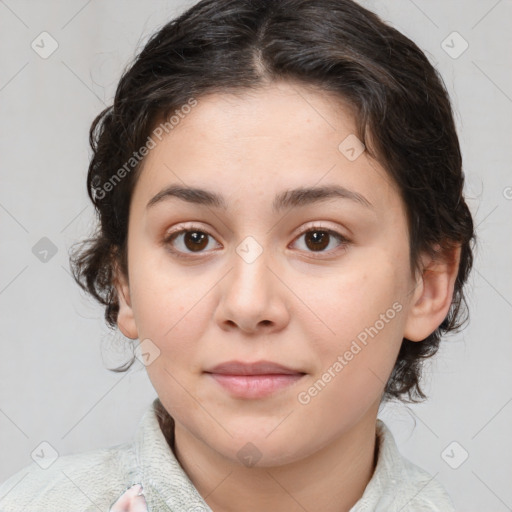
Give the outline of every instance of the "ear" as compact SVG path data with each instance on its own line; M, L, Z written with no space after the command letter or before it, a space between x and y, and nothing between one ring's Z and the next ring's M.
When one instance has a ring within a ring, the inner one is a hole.
M119 310L117 320L118 327L125 336L131 339L138 339L138 334L133 312L131 302L129 284L126 277L120 269L117 263L114 265L115 271L114 283L116 290L119 303Z
M450 249L441 250L440 246L436 246L436 252L434 256L423 255L421 261L421 272L417 279L410 308L405 325L404 337L412 341L422 341L435 331L443 321L448 313L452 302L455 281L459 270L460 254L460 244Z

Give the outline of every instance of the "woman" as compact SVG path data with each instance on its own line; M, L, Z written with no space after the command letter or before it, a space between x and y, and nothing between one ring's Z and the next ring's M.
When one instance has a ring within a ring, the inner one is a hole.
M0 490L2 510L208 510L416 511L454 510L449 497L433 477L401 456L390 432L377 415L380 404L389 399L421 399L420 377L422 361L436 352L442 335L457 328L464 307L463 287L472 265L473 221L464 199L461 155L448 95L436 71L413 42L350 0L202 0L156 33L120 80L113 105L99 114L91 129L92 158L86 185L101 220L97 234L72 255L75 280L105 306L106 321L129 338L141 340L136 355L144 363L158 396L142 420L134 442L107 449L61 457L45 473L33 464L27 477L12 490L22 473L13 476Z

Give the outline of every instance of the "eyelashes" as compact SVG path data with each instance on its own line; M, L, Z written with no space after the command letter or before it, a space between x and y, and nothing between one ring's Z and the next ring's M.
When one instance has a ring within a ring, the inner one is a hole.
M201 227L197 226L189 226L185 228L178 229L170 233L164 238L163 242L167 249L178 258L198 259L212 253L222 247L208 231ZM299 233L289 245L296 245L298 241L304 240L298 250L306 254L311 258L319 258L332 257L340 251L346 250L351 241L346 237L335 230L318 225L311 225ZM336 247L332 247L334 241Z

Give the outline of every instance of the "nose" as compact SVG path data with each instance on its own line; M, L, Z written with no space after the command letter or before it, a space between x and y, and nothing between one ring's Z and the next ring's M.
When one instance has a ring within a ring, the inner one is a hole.
M288 303L287 288L283 285L277 265L273 265L264 252L254 261L248 262L241 257L235 252L233 256L233 268L223 280L219 290L221 295L213 318L224 331L240 330L248 334L254 334L260 332L268 334L282 330L289 323L290 317Z

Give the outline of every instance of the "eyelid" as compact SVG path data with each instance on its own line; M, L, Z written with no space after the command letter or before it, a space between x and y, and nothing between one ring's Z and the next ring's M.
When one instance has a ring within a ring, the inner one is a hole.
M322 221L311 221L300 227L296 232L294 240L299 236L309 231L316 230L320 230L335 234L344 239L348 240L350 238L342 234L339 230L341 228L335 228L330 226L326 224Z
M204 227L199 224L189 223L180 223L173 227L171 231L166 231L164 238L167 239L172 236L180 233L184 231L199 231L209 235L215 238L215 236L210 232L209 228Z

